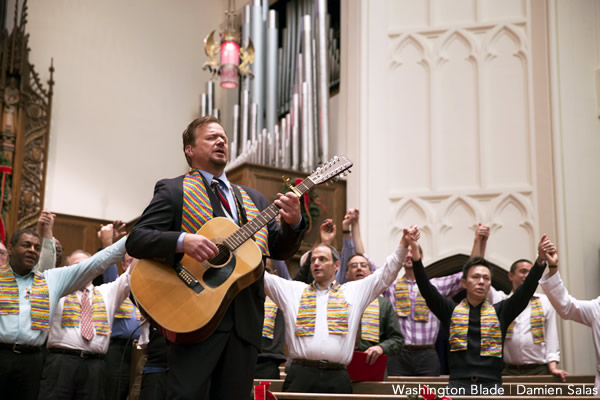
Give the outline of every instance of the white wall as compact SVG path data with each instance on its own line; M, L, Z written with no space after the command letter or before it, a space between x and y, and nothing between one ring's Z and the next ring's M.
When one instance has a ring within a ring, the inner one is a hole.
M152 195L154 182L160 178L175 176L185 172L187 166L181 150L181 134L189 121L197 116L208 73L201 68L206 59L202 39L223 20L225 2L214 0L209 1L181 0L176 3L156 0L105 1L29 0L29 21L27 28L30 35L31 60L45 82L48 76L47 68L52 57L56 71L45 206L55 212L98 218L130 220L140 215Z
M595 72L600 66L600 0L585 0L575 1L559 0L551 2L550 27L554 92L553 99L555 154L555 179L557 186L556 196L559 203L561 243L561 273L572 295L581 299L591 299L600 295L600 208L597 203L600 193L600 121L597 114L599 98L594 90L597 84L594 78ZM574 372L591 373L596 362L592 349L590 328L566 321L563 325L564 348L567 358L567 366Z
M368 252L380 264L398 242L401 228L415 222L422 227L426 261L431 262L457 252L469 253L476 224L482 222L493 226L486 257L506 268L520 257L535 258L538 238L545 232L558 243L570 288L582 299L599 295L600 209L597 205L600 164L600 128L595 109L593 72L599 67L600 1L484 0L443 1L439 0L348 0L342 2L342 84L338 119L342 136L337 141L357 165L349 180L349 205L361 207L361 222ZM573 373L593 373L595 362L589 330L566 322L563 332L563 366Z
M429 261L459 252L470 253L474 227L480 222L492 225L492 237L488 249L489 258L506 268L516 258L534 256L538 233L535 132L533 108L531 34L531 11L528 2L520 0L502 1L378 1L348 2L360 17L360 102L348 115L360 114L360 131L354 140L348 139L349 152L361 154L360 201L366 227L368 250L381 263L398 242L401 227L417 222L422 228L422 241ZM352 58L353 50L350 46L348 57Z

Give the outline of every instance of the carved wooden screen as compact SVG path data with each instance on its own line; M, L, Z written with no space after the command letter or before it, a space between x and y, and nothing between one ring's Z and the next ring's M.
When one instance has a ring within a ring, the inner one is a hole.
M18 229L34 226L43 206L48 149L53 81L53 67L50 65L50 77L47 90L42 84L38 75L29 61L28 35L25 29L27 18L27 5L25 1L20 15L16 6L13 31L3 30L0 34L0 97L1 101L0 140L0 234L3 240Z

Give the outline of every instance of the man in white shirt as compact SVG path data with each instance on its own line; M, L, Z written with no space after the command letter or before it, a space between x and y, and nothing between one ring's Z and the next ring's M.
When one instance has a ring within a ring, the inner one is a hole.
M81 263L68 267L36 272L32 270L40 257L41 242L38 234L31 230L21 230L14 234L8 247L10 264L0 269L0 338L0 383L3 398L38 399L39 386L43 363L41 347L47 339L51 320L60 298L80 288L111 265L121 259L125 253L125 238Z
M558 272L558 253L556 249L548 259L549 267L549 273L544 276L539 282L540 286L543 288L549 299L559 315L564 319L572 320L591 327L592 328L593 340L597 358L595 385L592 395L596 395L600 394L600 296L595 299L586 301L576 299L569 294Z
M47 344L48 354L45 361L40 390L40 399L77 398L104 400L104 391L106 375L104 358L108 350L113 321L116 312L130 292L129 282L130 278L129 269L114 281L95 287L91 281L82 289L60 299L51 322L51 328ZM69 258L69 263L79 263L89 258L90 254L82 250L76 250ZM101 228L109 231L112 238L112 224Z
M535 293L522 313L510 324L505 338L503 354L505 365L502 375L541 375L550 374L558 376L564 383L567 372L556 367L560 360L560 352L555 311L546 296L542 294ZM519 259L512 264L507 277L512 283L512 290L508 295L502 291L497 290L491 286L488 295L488 301L495 304L512 296L516 289L523 284L533 265L529 260ZM489 226L480 224L476 232L474 251L478 251L478 255L483 254L490 234ZM478 245L480 250L475 250Z
M351 360L362 315L367 306L395 280L407 251L407 236L411 235L416 240L419 234L417 227L413 226L409 229L405 229L400 244L393 254L389 256L384 266L366 278L340 285L335 280L335 275L339 265L339 256L334 248L326 245L318 245L312 250L311 261L311 270L314 280L310 285L296 281L289 281L271 274L265 274L265 289L267 294L284 313L288 354L291 361L282 391L297 392L345 393L352 393L352 388L346 367Z
M540 375L551 374L557 376L564 382L568 373L556 367L560 360L560 352L556 319L556 313L547 297L543 294L535 293L524 310L509 326L504 345L504 351L503 355L505 364L503 375ZM507 295L503 292L492 288L490 292L492 305L511 296L514 292L524 281L533 265L529 260L519 259L511 265L508 277L512 284L513 290Z

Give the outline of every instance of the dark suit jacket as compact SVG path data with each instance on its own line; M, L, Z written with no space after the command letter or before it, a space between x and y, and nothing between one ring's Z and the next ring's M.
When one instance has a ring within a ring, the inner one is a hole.
M183 253L176 253L177 239L181 233L183 198L183 175L176 178L159 180L156 184L153 198L132 230L127 240L126 245L127 253L136 258L152 259L169 264L174 264L182 258ZM232 302L217 330L224 331L235 329L236 335L260 349L262 328L264 316L264 284L262 276L258 281L241 291ZM273 219L268 225L268 241L270 256L275 259L289 259L299 247L303 236L306 224L303 220L300 231L294 231L289 225L282 221L281 226ZM268 200L256 190L244 186L244 188L260 212L270 205Z

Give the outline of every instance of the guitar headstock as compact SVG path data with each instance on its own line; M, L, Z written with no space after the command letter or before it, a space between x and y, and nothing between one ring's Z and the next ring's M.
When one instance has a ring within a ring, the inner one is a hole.
M349 159L344 156L335 156L326 163L320 166L308 177L315 185L319 184L324 183L332 179L339 179L340 177L348 175L350 173L349 169L354 165Z

